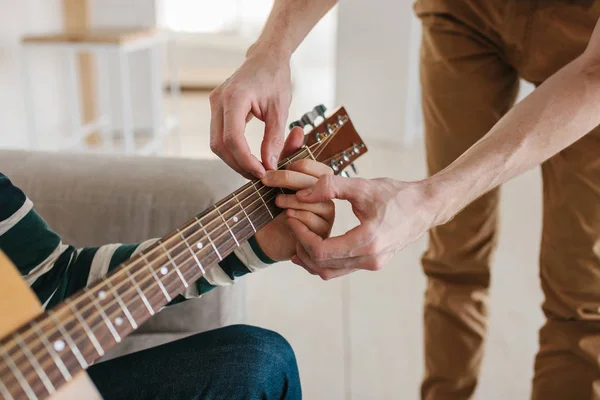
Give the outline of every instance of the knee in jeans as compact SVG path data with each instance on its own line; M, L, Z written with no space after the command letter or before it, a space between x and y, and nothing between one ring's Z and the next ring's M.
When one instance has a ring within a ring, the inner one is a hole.
M238 342L242 343L246 357L246 361L253 366L253 376L248 378L260 386L266 381L272 390L281 390L290 398L296 398L293 394L300 392L300 384L298 366L293 348L285 338L274 331L247 325L234 325L225 328L223 333L234 336Z
M296 361L295 354L292 347L286 339L278 333L273 331L257 327L246 325L233 325L224 329L238 338L243 338L244 345L253 345L258 352L255 356L262 362L276 363L283 366L296 368Z

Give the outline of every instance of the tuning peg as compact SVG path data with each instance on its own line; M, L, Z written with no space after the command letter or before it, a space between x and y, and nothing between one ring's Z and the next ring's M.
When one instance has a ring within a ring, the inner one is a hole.
M314 126L314 122L315 120L314 116L310 113L305 113L301 118L301 122L304 126L309 125Z
M320 117L325 118L326 107L324 105L320 104L315 107L314 110Z
M357 169L354 163L353 163L350 165L354 173L357 174L357 172L358 174Z
M347 178L351 177L350 176L348 172L344 170L344 171L341 172L341 175Z
M304 127L301 121L292 121L294 122L290 123L289 128L290 130L297 126L301 127L302 128Z

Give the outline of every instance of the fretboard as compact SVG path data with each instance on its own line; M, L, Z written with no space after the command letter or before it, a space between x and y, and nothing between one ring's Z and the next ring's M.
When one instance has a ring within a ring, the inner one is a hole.
M0 342L0 351L11 373L1 373L0 394L7 398L46 398L81 370L85 369L171 301L194 285L204 274L283 211L275 206L275 198L283 190L266 187L258 181L252 181L130 259L97 283L80 291L53 309L46 312ZM305 158L310 154L300 151L294 159Z

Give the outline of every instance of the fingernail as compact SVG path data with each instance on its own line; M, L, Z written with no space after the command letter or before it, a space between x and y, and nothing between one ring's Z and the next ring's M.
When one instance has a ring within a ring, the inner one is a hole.
M291 217L294 217L295 215L295 211L291 209L288 209L287 211L287 215Z
M258 170L254 172L254 175L259 179L263 179L265 175L265 171L262 171Z
M271 160L271 164L274 169L277 169L278 159L278 157L276 156L272 156L270 160Z

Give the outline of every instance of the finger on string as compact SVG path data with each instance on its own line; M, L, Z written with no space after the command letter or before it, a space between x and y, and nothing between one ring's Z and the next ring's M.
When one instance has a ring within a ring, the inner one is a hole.
M286 169L299 172L313 176L318 178L325 175L333 175L333 170L328 166L320 162L310 159L303 159L296 161L292 162Z
M247 179L253 179L254 177L252 174L242 168L237 162L233 155L225 146L223 142L223 109L219 106L215 106L214 112L211 114L210 127L210 144L211 150L229 166L235 171Z
M240 98L233 98L232 100L224 102L223 113L223 142L225 146L231 153L240 167L249 172L256 177L260 178L264 174L265 170L261 163L251 152L245 136L246 118L251 109L250 103L245 101Z
M266 172L261 181L265 186L290 189L291 190L298 190L310 187L316 183L317 179L316 177L299 172L288 170L271 170Z
M272 170L277 170L277 163L284 147L284 128L287 117L287 111L285 107L280 107L275 103L271 103L265 117L265 128L263 140L261 146L261 156L266 168Z
M285 141L284 145L279 161L280 161L296 153L305 142L305 138L303 129L299 127L292 128Z

